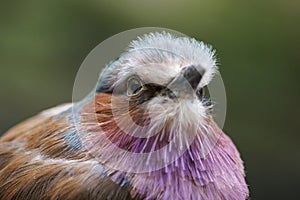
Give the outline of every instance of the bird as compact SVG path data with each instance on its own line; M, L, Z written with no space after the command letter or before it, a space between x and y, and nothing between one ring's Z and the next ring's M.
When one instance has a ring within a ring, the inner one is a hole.
M107 64L100 74L94 89L82 100L57 106L44 111L11 128L0 137L0 199L10 200L15 199L71 200L75 199L100 200L108 199L117 200L137 199L154 200L241 200L249 198L249 192L245 177L244 165L239 152L232 141L215 122L212 115L213 103L203 92L218 71L215 50L209 45L188 36L177 36L168 32L151 32L134 38L121 55Z

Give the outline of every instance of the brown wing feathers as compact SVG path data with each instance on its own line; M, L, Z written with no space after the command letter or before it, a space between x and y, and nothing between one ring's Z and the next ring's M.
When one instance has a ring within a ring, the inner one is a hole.
M6 200L15 199L73 199L131 199L129 191L129 186L125 187L121 187L110 179L102 165L96 161L82 148L78 135L73 127L67 119L67 116L56 119L52 117L38 116L24 122L8 131L0 140L0 199Z

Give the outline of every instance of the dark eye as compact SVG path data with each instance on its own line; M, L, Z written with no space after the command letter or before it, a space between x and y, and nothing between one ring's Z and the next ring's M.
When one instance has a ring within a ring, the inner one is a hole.
M202 98L204 96L205 92L204 93L204 88L200 88L197 92L197 96L200 98Z
M130 96L134 96L139 94L144 88L142 83L138 77L130 77L127 81L127 95Z

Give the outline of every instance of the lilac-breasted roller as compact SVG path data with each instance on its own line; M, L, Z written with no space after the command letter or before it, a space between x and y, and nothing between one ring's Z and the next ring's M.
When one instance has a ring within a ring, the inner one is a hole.
M7 131L0 139L0 199L46 199L52 200L61 199L67 200L72 199L113 199L206 200L245 200L249 195L243 164L238 151L229 137L217 126L211 115L212 105L203 93L203 88L209 84L217 70L214 51L203 43L187 37L177 37L167 33L150 33L133 40L126 51L104 68L94 91L81 101L60 106L43 112L23 122Z

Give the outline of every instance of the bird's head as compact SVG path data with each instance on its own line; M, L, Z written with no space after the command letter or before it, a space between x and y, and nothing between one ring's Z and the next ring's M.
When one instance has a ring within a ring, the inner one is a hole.
M101 74L97 89L97 93L110 93L116 99L115 104L115 117L122 115L126 115L126 109L119 109L118 99L125 100L122 102L128 102L127 106L127 110L133 121L139 125L147 120L153 130L153 126L156 126L155 131L167 125L174 128L179 126L190 126L194 124L204 123L205 119L208 115L208 111L210 107L207 102L207 99L203 98L203 89L211 80L217 69L214 55L214 51L203 43L186 37L176 37L168 33L152 33L143 36L131 42L129 48L116 60L107 65ZM156 133L142 133L146 135L151 135Z
M108 135L110 140L126 151L141 152L150 152L170 145L175 149L188 149L196 135L201 143L198 148L203 148L202 153L207 153L216 140L212 137L214 124L209 112L211 106L203 96L203 88L210 82L217 70L214 51L203 43L187 37L176 37L168 33L151 33L132 41L128 49L116 60L111 62L103 70L96 88L96 97L94 102L95 112L85 108L84 114L90 111L97 114L97 126L95 130L99 130L99 123L102 130ZM93 153L110 146L110 142L106 143L101 139L93 139L93 143L97 140L101 141L101 145L94 148ZM81 123L90 126L90 119L88 118ZM176 142L170 142L177 137ZM101 157L104 153L97 153ZM93 145L87 148L92 148L97 145ZM96 133L95 138L100 134ZM113 149L108 152L115 152ZM94 138L90 134L89 138Z

